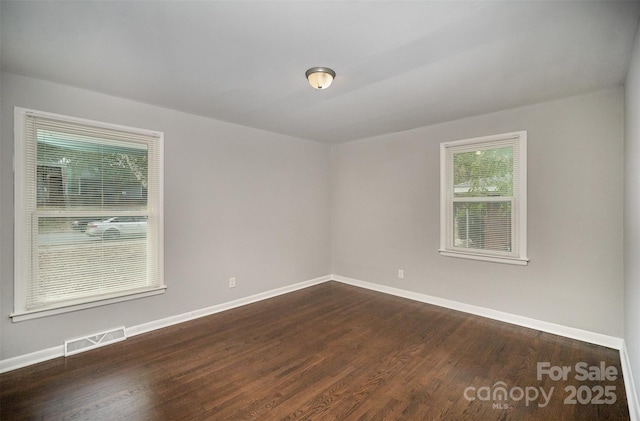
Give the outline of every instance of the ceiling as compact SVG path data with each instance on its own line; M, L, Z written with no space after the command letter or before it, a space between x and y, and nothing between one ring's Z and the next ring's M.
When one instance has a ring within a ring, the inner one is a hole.
M247 126L326 143L340 143L596 90L624 83L640 11L639 2L609 1L326 1L112 1L90 2L68 1L1 1L1 67L4 71L79 87ZM304 75L307 68L324 65L335 69L337 77L330 89L319 91L310 88Z

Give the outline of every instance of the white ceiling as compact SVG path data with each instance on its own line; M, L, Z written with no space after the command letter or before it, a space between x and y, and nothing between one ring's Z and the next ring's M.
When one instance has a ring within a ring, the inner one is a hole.
M88 89L265 130L328 143L337 143L413 128L623 84L640 12L639 2L610 1L602 2L480 1L136 1L1 1L1 67L5 71ZM328 90L315 91L305 82L304 71L313 66L331 66L338 75Z

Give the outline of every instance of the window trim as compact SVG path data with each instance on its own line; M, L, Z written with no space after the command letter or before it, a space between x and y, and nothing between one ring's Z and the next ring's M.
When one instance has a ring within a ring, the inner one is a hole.
M165 292L166 288L164 281L164 133L156 131L57 114L19 107L14 107L14 272L14 312L10 314L11 321L16 322L89 308L161 294ZM157 236L158 286L142 290L133 290L114 293L88 299L80 299L36 309L26 309L26 293L27 283L31 275L25 267L25 258L32 262L32 257L28 257L26 244L30 239L25 231L27 203L29 199L26 191L28 171L26 164L27 145L26 138L26 118L33 115L48 118L57 119L73 124L87 125L104 129L122 131L158 138L158 188L157 199L158 209L154 210L158 219L157 230Z
M518 265L527 265L529 260L527 254L527 131L518 131L440 143L440 244L439 253L444 256ZM453 176L453 169L449 162L449 156L457 150L461 151L467 148L476 147L475 149L491 149L506 141L514 141L518 141L518 157L517 192L511 200L503 197L501 201L513 200L512 211L512 235L516 238L515 245L511 253L507 253L454 247L449 245L449 238L453 236L453 220L452 216L453 198L453 193L449 183Z

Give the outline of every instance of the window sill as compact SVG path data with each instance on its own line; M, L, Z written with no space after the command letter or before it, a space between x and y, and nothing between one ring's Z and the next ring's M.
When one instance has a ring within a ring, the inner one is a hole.
M71 312L101 306L126 301L152 296L162 294L166 291L166 285L155 289L123 295L107 297L93 301L74 304L66 304L56 307L49 307L42 309L22 311L11 314L10 317L14 323L33 319Z
M439 253L443 256L461 258L499 263L524 266L528 265L529 259L527 258L513 257L491 256L471 253L459 252L448 250L440 249Z

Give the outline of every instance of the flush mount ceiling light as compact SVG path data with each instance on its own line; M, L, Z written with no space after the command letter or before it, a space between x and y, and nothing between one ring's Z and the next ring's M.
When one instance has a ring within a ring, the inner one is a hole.
M328 88L331 84L336 75L332 69L325 67L314 67L307 70L305 74L309 82L312 87L319 90Z

